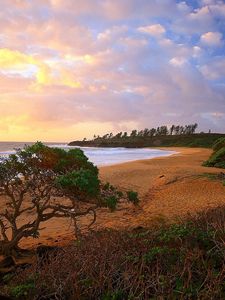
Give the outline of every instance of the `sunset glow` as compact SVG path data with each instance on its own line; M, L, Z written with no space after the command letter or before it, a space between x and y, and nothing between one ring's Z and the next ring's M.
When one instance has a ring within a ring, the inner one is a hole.
M0 141L60 141L64 142L107 132L128 131L132 129L181 123L193 123L198 122L200 131L225 132L225 2L220 0L179 1L173 0L95 0L31 0L1 0L0 23Z

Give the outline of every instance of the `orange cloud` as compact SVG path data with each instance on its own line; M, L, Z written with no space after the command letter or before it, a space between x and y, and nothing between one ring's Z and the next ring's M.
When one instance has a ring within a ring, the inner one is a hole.
M38 88L42 86L57 85L62 85L67 86L73 88L77 88L81 87L81 83L75 80L72 75L67 71L63 70L59 70L59 76L53 76L54 65L50 66L43 60L38 59L33 56L22 53L18 51L14 51L7 49L0 49L0 69L7 71L14 70L26 72L29 66L34 66L38 68L35 75L35 81L33 87ZM29 74L26 75L29 77Z

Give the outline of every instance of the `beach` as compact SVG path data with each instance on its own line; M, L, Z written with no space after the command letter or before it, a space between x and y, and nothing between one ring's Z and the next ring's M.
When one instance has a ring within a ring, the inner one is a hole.
M204 209L221 205L225 203L225 188L221 181L209 179L204 173L209 173L214 174L223 171L223 169L213 168L208 168L201 166L202 162L208 158L211 153L212 149L194 148L184 148L168 147L162 149L179 152L171 156L158 158L135 161L111 166L99 167L100 177L104 182L108 181L122 190L127 190L131 189L139 192L140 202L140 206L136 207L128 203L121 204L115 212L109 212L107 208L102 208L97 211L97 220L92 229L95 230L101 230L106 228L125 229L141 226L148 226L157 221L163 219L170 222L178 218L183 218L189 213L193 214ZM68 220L56 219L52 219L42 225L43 230L41 230L39 239L33 239L29 238L21 242L21 246L28 247L33 247L41 244L56 245L65 245L73 239L72 229ZM85 225L88 221L84 219L80 225Z
M141 205L143 212L136 219L137 224L146 224L154 218L161 217L172 219L183 216L189 213L194 213L203 209L220 205L225 203L225 187L218 181L209 179L208 177L202 175L208 173L213 174L221 172L223 169L213 168L207 168L202 166L202 162L208 158L212 151L211 149L195 148L182 148L170 147L165 149L180 152L169 157L163 157L150 160L145 160L108 167L101 168L100 172L102 180L110 180L112 184L120 187L131 188L139 192L141 199Z

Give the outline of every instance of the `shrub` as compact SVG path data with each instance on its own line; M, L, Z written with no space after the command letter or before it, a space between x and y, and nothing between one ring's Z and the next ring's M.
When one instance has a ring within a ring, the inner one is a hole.
M113 196L109 196L105 198L105 202L107 207L112 211L114 211L116 208L118 200L117 200L116 196L112 195Z
M100 186L100 182L98 178L95 173L88 169L81 169L79 170L70 172L64 175L60 175L56 180L57 185L69 191L69 193L74 193L74 196L77 197L85 199L85 196L97 197L99 193Z
M221 138L216 141L216 142L213 146L214 151L207 161L206 160L203 164L203 166L212 167L225 168L225 138Z
M169 228L163 229L162 230L160 233L160 240L163 241L167 242L172 240L181 239L192 235L195 230L195 228L191 226L187 226L190 224L172 224Z
M224 137L220 137L222 138L217 139L215 143L214 143L212 147L214 151L217 151L224 147L225 147L225 138Z
M133 191L128 191L127 193L128 201L133 203L134 205L138 205L139 202L138 193Z
M32 294L35 288L35 287L34 283L30 282L22 284L21 284L11 288L10 291L10 295L16 298L21 298L23 299L28 297L30 293L31 294Z
M225 147L223 148L221 148L217 151L213 153L210 157L204 164L204 166L215 167L224 168L225 166Z
M102 188L102 189L106 191L110 189L110 183L108 182L104 184Z

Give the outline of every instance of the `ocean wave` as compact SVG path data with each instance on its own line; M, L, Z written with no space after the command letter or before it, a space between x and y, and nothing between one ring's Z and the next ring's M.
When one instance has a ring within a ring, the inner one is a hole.
M75 148L79 148L84 151L85 154L89 159L92 162L96 165L99 166L111 165L116 164L138 160L149 159L159 157L167 156L177 153L174 151L168 151L156 149L144 148L124 148L120 147L116 148L106 148L100 147L102 148L92 147L85 147L69 146L65 144L51 144L47 143L48 146L61 148L66 150ZM19 148L17 143L0 143L0 156L7 156L11 154L15 153L15 148ZM24 145L29 143L20 143L19 146Z

